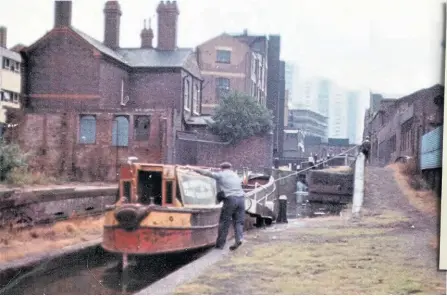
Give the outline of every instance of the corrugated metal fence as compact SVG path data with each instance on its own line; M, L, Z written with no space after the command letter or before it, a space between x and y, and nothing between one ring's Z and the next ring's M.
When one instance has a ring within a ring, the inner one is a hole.
M423 135L422 137L421 144L420 166L421 170L433 169L442 167L442 146L443 126L440 126L432 131Z

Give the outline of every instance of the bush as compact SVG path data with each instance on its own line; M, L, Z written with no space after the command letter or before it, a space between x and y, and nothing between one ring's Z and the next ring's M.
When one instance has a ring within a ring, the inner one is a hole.
M0 181L6 180L11 172L16 169L27 169L27 155L23 153L18 145L14 144L8 144L1 140L0 141Z
M60 183L57 179L53 177L49 177L43 173L39 172L33 172L29 171L27 167L18 167L11 170L7 176L6 181L9 184L18 186L33 185L41 185L56 184Z
M212 133L219 136L221 140L235 144L244 139L254 136L263 136L271 132L273 128L272 114L270 112L265 106L260 104L250 96L235 92L222 99L219 105L216 109L213 117L213 121L209 126Z

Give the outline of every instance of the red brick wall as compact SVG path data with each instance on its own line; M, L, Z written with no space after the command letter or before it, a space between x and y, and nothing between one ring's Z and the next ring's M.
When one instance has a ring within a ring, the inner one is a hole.
M204 85L202 103L202 111L208 114L212 114L214 108L219 102L216 96L216 78L222 77L230 79L230 89L236 91L244 93L251 93L248 82L250 78L251 70L250 66L251 52L247 45L228 35L221 35L206 42L198 47L198 55L199 65L201 69L204 80ZM224 49L231 48L231 64L220 63L216 63L216 51L220 48Z
M29 57L27 61L27 74L28 78L27 93L32 95L34 94L43 95L47 94L94 95L99 95L99 82L100 60L94 56L94 52L91 46L67 29L59 29L52 31L48 37L40 43L29 53Z
M273 163L272 156L272 136L271 135L264 137L253 137L243 141L236 146L228 145L215 144L201 143L197 143L197 165L208 166L218 166L221 162L228 161L232 164L234 168L239 169L244 167L257 168L272 167Z
M163 161L166 142L163 118L166 114L153 112L152 117L149 141L133 141L133 115L129 114L130 119L129 146L117 148L111 145L111 133L114 114L97 114L96 144L87 145L78 143L79 113L45 114L25 114L20 118L16 118L13 122L19 124L15 134L9 137L19 143L24 151L30 154L30 168L46 172L50 175L58 176L63 175L86 181L101 180L116 180L117 166L127 161L128 156L136 156L141 162L152 162L159 163Z

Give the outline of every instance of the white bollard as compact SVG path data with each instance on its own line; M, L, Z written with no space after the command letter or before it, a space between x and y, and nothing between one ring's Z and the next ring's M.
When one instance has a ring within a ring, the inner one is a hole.
M352 213L353 217L358 217L363 203L364 193L364 180L365 156L363 153L359 153L357 157L355 165L354 184L353 200Z

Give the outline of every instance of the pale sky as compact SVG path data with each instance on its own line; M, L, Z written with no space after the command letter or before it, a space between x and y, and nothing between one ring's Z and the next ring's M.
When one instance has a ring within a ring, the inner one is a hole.
M377 92L404 95L440 82L442 26L442 0L223 0L177 0L180 9L178 41L179 47L193 47L223 32L235 33L247 28L250 34L280 34L282 38L282 58L287 61L292 61L301 68L300 72L326 77L349 89L371 89ZM0 0L0 25L8 26L8 47L18 43L31 44L46 32L52 28L54 20L54 5L52 0ZM125 47L137 47L141 44L139 35L143 25L143 19L152 17L152 27L156 29L156 7L159 0L122 0L121 37L120 46ZM74 0L72 25L102 42L104 22L103 9L105 0Z

